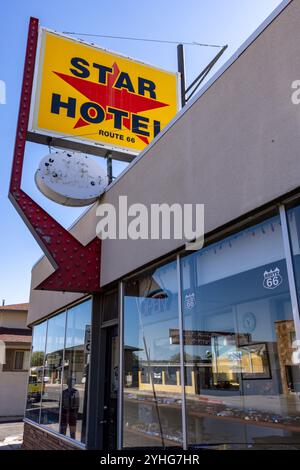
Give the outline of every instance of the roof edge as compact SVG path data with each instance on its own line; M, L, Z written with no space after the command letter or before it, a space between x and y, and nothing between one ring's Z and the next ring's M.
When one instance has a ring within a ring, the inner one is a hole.
M195 95L176 115L150 144L130 163L106 189L100 197L107 192L120 181L120 179L138 163L140 159L144 157L148 152L173 126L211 87L237 60L255 41L279 15L283 12L285 8L291 4L294 0L283 0L270 14L242 44L225 63L216 72L203 86ZM70 230L76 226L79 222L93 207L99 200L91 206L87 207L85 211L71 224L68 230ZM32 265L32 270L47 256L43 255Z
M223 65L216 72L203 86L195 95L177 114L151 142L122 172L106 189L103 195L107 192L140 160L169 130L208 90L238 59L255 41L267 28L284 10L284 9L295 0L283 0L244 42Z

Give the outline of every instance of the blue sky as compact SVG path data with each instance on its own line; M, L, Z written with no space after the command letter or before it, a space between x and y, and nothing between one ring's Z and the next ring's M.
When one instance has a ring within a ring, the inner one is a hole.
M0 209L1 221L0 244L0 303L4 298L7 304L27 301L29 296L31 267L43 253L12 206L7 197L12 159L28 24L29 17L34 16L40 18L40 24L55 30L121 36L129 36L176 41L198 42L230 45L215 70L222 65L272 11L282 1L278 0L181 0L154 0L150 2L141 0L116 0L112 1L94 0L53 0L45 2L38 0L12 0L2 2L0 24L0 80L5 80L7 90L6 105L0 105ZM131 56L169 70L176 70L176 46L163 44L83 37L102 46ZM35 189L34 174L40 160L47 152L48 148L28 143L26 152L23 187L34 199L59 220L67 228L80 214L83 209L65 208L49 201ZM214 56L216 49L185 46L188 84ZM125 165L117 164L113 166L115 176L123 169Z

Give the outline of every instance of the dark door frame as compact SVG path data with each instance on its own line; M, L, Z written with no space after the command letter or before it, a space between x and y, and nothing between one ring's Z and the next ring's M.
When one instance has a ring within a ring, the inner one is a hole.
M115 397L111 390L114 371L112 368L113 348L113 338L118 338L118 324L116 321L114 325L103 325L101 329L105 329L106 343L105 368L105 377L103 383L103 395L104 399L103 414L103 423L102 421L103 436L102 445L104 450L117 450L117 432L118 396L118 391ZM118 372L119 374L119 362L117 357Z
M103 450L105 426L103 425L106 417L104 408L105 402L105 373L106 359L107 337L111 328L119 325L119 311L117 318L109 321L103 322L104 314L104 298L106 294L115 293L118 297L118 289L114 289L102 294L93 295L92 320L92 327L91 354L89 376L88 402L87 407L88 411L87 416L87 430L86 445L87 449Z

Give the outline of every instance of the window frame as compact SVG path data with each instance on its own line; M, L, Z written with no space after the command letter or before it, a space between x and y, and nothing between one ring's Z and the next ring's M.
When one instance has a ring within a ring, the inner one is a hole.
M68 311L77 306L86 302L91 301L90 319L92 324L93 312L93 295L88 295L69 305L64 307L49 315L41 321L32 326L34 327L46 323L46 329L44 349L44 357L42 369L42 373L43 381L45 370L45 364L47 345L49 320L65 312L65 321L63 353L63 366L62 375L64 372L64 362L66 342L67 325ZM42 398L39 404L39 417L38 421L34 421L26 417L26 411L31 409L25 405L25 413L24 422L27 422L36 427L41 428L50 434L54 434L64 441L68 442L77 447L85 450L87 446L87 441L88 431L87 426L85 432L85 443L62 434L57 431L50 428L46 425L41 423L42 405ZM58 424L60 429L61 417L62 398L63 382L63 374L62 379L60 394L59 416L59 420ZM27 384L27 394L28 390L30 371L30 364L29 364ZM32 351L31 347L30 354L30 362L31 364ZM90 383L90 376L91 372L89 369L89 378L88 383ZM89 396L90 391L86 390ZM85 420L88 421L88 415Z
M10 347L6 347L6 360L8 356L8 351L12 351L11 367L9 368L5 367L7 366L7 359L5 364L3 364L3 372L28 372L29 370L29 365L28 368L23 368L25 367L19 368L15 367L16 363L16 354L18 353L22 353L23 355L22 366L24 366L24 361L26 357L26 352L31 353L30 349L23 348L23 349L19 346L18 348Z
M29 370L23 367L24 366L25 354L25 350L19 349L15 349L17 350L14 350L13 370L23 372L21 371L26 371ZM16 358L18 353L22 353L22 368L17 368L16 365Z

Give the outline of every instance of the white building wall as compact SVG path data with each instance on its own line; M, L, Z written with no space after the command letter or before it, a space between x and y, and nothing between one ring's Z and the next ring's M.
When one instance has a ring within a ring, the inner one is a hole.
M24 416L24 412L27 386L28 372L18 372L9 372L11 371L4 372L0 370L0 417Z

